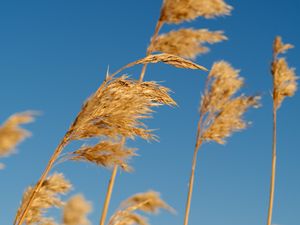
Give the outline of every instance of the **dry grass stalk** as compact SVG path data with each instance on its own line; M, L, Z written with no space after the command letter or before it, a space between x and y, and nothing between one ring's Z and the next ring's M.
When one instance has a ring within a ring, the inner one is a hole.
M20 125L28 123L34 121L34 118L37 113L28 111L29 112L24 112L15 114L9 117L3 124L0 128L0 157L7 156L13 153L14 150L17 145L26 138L30 136L30 132L20 127Z
M243 114L251 107L257 107L258 103L259 97L255 96L246 96L242 95L235 97L236 92L243 86L243 79L239 77L239 71L234 69L227 63L223 61L221 61L214 64L210 72L206 82L205 92L200 105L200 118L198 124L196 140L192 164L192 169L189 184L189 188L186 206L184 225L188 224L189 215L193 189L195 172L197 160L197 156L199 149L204 141L214 141L221 144L224 144L226 138L230 136L234 132L239 131L247 126L247 124L242 118Z
M149 55L144 58L128 64L123 67L112 75L113 76L114 76L119 73L125 69L126 69L139 64L146 64L144 65L151 63L159 63L161 62L178 68L191 69L207 71L207 69L206 68L191 61L185 59L181 57L175 55L163 53L159 54Z
M153 214L154 213L158 213L159 209L163 209L167 210L171 212L175 212L176 211L165 202L161 199L159 193L152 191L148 191L150 192L141 193L134 195L126 200L122 204L121 202L120 208L111 218L108 225L131 225L135 224L142 225L148 225L147 219L143 217L136 213L137 210L147 213Z
M110 140L105 140L100 142L93 146L83 146L79 149L71 153L70 160L81 161L85 161L97 164L107 168L111 168L116 165L120 167L127 172L133 169L127 164L128 159L132 157L132 156L136 156L135 151L137 149L130 149L124 147L123 143L119 142L115 142Z
M201 16L208 19L213 18L219 16L230 15L232 8L231 6L227 4L222 0L164 0L163 8L161 15L161 20L167 23L175 23L177 24L182 22L187 21L193 20L198 17Z
M177 55L181 57L191 59L195 59L197 55L207 53L210 49L203 44L207 43L212 44L223 41L228 39L227 38L222 31L216 31L212 32L206 29L200 29L196 30L189 28L191 29L181 29L176 31L172 31L168 33L158 36L154 43L153 42L152 51L158 51L170 54Z
M67 201L64 207L63 212L63 224L66 225L89 225L91 224L87 217L87 214L91 212L92 208L91 203L87 202L82 195L79 194L74 196Z
M272 219L274 199L275 185L276 169L277 149L276 151L277 133L277 111L281 105L285 97L290 97L294 95L297 89L297 81L296 83L297 78L293 68L289 68L285 59L283 58L278 58L278 55L284 53L289 49L294 47L290 44L283 44L280 36L275 38L273 45L273 59L271 67L271 71L273 78L273 130L272 153L272 167L270 185L270 191L268 212L267 225L272 225Z
M41 224L50 224L53 222L52 218L48 218L44 217L45 212L50 208L55 207L62 207L63 203L59 195L68 193L67 192L71 189L72 185L66 180L62 174L55 173L44 181L39 192L37 193L36 197L33 201L24 220L26 225ZM27 204L33 190L33 187L29 187L25 192L20 206L18 210L17 215L19 215L24 209Z

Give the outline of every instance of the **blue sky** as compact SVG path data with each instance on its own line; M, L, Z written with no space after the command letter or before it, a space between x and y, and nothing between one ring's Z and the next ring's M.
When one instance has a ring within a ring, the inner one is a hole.
M76 115L85 99L96 90L102 81L109 64L111 72L128 63L144 56L145 50L159 15L161 0L143 1L82 1L76 0L54 1L0 1L0 98L1 106L0 121L4 121L10 114L30 109L41 111L42 115L38 117L35 123L26 126L34 135L18 147L18 154L0 160L6 164L6 169L0 172L0 225L11 224L24 189L37 180L54 149ZM300 49L298 25L300 2L295 0L239 1L226 1L234 7L232 16L209 20L200 19L180 25L184 27L207 28L214 30L224 30L230 40L213 46L211 53L199 57L196 62L209 68L214 61L223 59L229 61L236 68L241 69L241 74L246 80L245 93L261 93L263 107L257 110L251 110L245 117L253 123L248 129L229 138L225 147L213 143L205 144L199 153L192 207L190 218L190 224L218 225L222 224L239 225L264 224L266 220L271 162L271 135L272 125L270 92L271 88L271 77L269 73L272 41L276 35L281 35L284 41L296 45L287 55L289 64L299 69ZM174 216L164 212L149 219L152 225L167 224L178 225L183 223L184 208L189 177L198 116L197 109L206 74L202 72L177 69L164 65L151 65L146 74L146 80L163 81L163 85L170 87L179 106L175 108L161 107L154 115L154 119L147 121L148 127L159 128L156 133L161 138L159 143L147 143L139 139L130 145L139 148L140 156L132 160L135 171L130 174L120 173L116 182L109 214L113 212L121 201L133 194L151 189L161 192L163 198L178 211L178 215ZM273 223L283 225L292 225L299 224L300 183L299 176L300 169L299 134L300 96L298 92L293 98L286 99L278 114L278 166ZM94 210L90 217L94 225L98 223L110 171L84 163L67 162L56 166L53 170L62 172L75 185L72 194L82 192L93 204ZM126 70L133 77L137 77L141 68ZM175 26L165 26L162 31L174 30ZM72 150L73 144L67 149Z

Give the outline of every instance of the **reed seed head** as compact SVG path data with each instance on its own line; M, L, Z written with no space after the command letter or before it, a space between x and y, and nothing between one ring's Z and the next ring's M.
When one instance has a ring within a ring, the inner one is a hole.
M273 54L274 58L272 63L271 72L273 76L273 95L274 105L277 110L281 105L285 97L290 97L294 95L297 89L297 80L298 78L295 73L295 69L294 68L290 68L287 63L285 58L278 58L278 55L286 52L288 49L293 48L293 45L289 44L283 44L281 40L281 37L276 37L273 46Z
M200 29L196 30L189 28L191 29L181 29L176 31L172 31L166 34L159 35L151 47L154 51L158 51L170 54L177 55L184 58L191 59L195 59L197 55L203 54L208 52L209 48L205 46L206 43L211 44L217 43L227 39L227 38L222 31L216 31L212 32L205 29Z
M63 210L63 224L66 225L89 225L91 224L87 217L87 214L91 212L92 208L91 203L87 202L83 196L79 194L78 194L69 199L66 203Z
M121 205L121 207L126 208L141 204L142 204L139 208L141 211L149 213L157 213L160 209L164 209L172 212L176 211L164 201L160 198L160 194L157 192L152 191L148 191L148 192L136 194L124 201Z
M200 114L204 119L201 125L202 134L199 136L202 140L209 141L215 141L221 144L225 144L225 138L229 137L234 132L239 131L247 127L247 123L242 118L243 114L251 107L258 107L260 96L248 96L242 95L235 97L236 92L243 86L243 80L239 75L239 71L234 69L231 65L223 61L221 61L214 64L207 79L207 85L204 96L202 98L200 109Z
M28 111L29 112L24 112L15 114L11 116L4 122L2 126L0 126L0 157L7 156L13 153L14 150L17 145L26 138L30 136L30 132L20 127L20 125L28 123L34 121L34 118L37 113Z
M81 111L69 131L71 135L71 139L82 139L94 137L101 137L117 138L121 136L133 139L137 136L147 140L155 138L152 134L150 130L146 128L145 124L140 121L143 119L151 117L152 108L163 104L170 105L176 105L175 101L169 96L169 89L165 87L161 86L154 82L139 82L135 80L128 79L125 75L115 79L110 79L104 82L97 91L84 105Z
M230 15L232 8L231 6L227 4L222 0L164 0L161 16L160 20L161 20L167 23L173 23L177 24L182 22L187 21L193 20L200 16L208 19L213 18L219 16Z
M64 202L60 199L60 195L65 194L70 190L72 186L69 181L66 180L62 174L55 173L47 178L43 183L41 188L39 192L37 192L36 196L32 204L27 213L24 221L27 225L40 224L48 224L53 221L53 219L44 217L45 212L50 208L55 207L62 207ZM33 187L29 187L25 192L20 206L17 213L17 217L22 213L31 195Z
M136 213L137 210L142 211L148 213L156 213L162 208L172 212L175 210L171 207L160 198L159 193L152 191L144 193L140 193L133 196L121 203L120 208L111 218L108 225L135 225L133 224L142 225L148 225L147 219L144 217Z
M131 171L132 169L127 162L132 156L136 156L135 151L137 149L132 149L126 148L122 142L118 142L110 140L105 140L100 142L93 146L83 146L78 150L71 153L70 160L81 161L85 161L97 164L107 168L111 168L116 165L120 166L123 170L127 171Z

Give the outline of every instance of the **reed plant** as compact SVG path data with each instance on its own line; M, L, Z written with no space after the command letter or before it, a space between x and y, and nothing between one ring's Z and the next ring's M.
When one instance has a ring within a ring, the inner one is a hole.
M297 89L297 78L295 73L295 69L289 67L285 58L278 56L285 53L294 46L290 44L284 44L280 36L277 36L274 41L273 46L273 54L271 66L271 72L273 80L273 92L272 90L273 107L272 111L273 115L273 130L272 153L272 158L271 177L270 182L269 205L268 210L267 225L272 225L272 219L274 200L275 187L276 169L277 151L276 147L277 143L277 112L281 105L283 101L286 97L290 97L294 95Z

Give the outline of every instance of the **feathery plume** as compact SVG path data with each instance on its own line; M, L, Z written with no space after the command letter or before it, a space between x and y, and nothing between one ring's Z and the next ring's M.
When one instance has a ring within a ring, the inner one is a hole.
M228 39L223 33L223 31L215 31L213 32L206 29L201 29L195 30L191 28L189 29L181 29L176 31L172 31L168 33L158 36L151 47L153 52L158 51L170 54L177 55L184 58L191 59L195 59L197 55L207 53L210 49L204 45L205 43L212 44L223 41Z
M48 218L44 217L46 210L53 207L63 207L63 202L58 195L65 194L70 190L72 186L69 181L65 180L63 174L56 173L48 177L45 181L44 181L40 190L36 195L36 197L33 201L31 206L29 209L27 214L25 218L25 223L28 225L39 223L40 224L48 223L49 224L52 220L52 218ZM25 192L20 206L16 215L20 215L24 209L31 194L33 187L29 187Z
M273 76L274 84L273 97L276 110L280 107L285 97L289 97L293 96L297 89L297 78L295 73L295 69L289 67L287 62L286 62L285 58L278 58L278 55L286 52L288 49L293 48L293 45L289 44L283 44L281 40L281 37L276 37L273 46L273 53L274 59L273 59L271 71Z
M28 111L29 112L24 112L15 114L9 117L3 124L0 128L0 157L6 156L11 154L17 145L26 138L30 136L30 132L20 127L21 124L25 124L34 121L34 117L37 113Z
M182 22L187 21L193 20L200 16L208 19L213 18L218 16L229 15L232 9L233 8L222 0L164 0L161 16L160 20L169 23L173 23L177 24Z
M243 85L243 79L239 77L239 71L234 69L227 63L223 61L221 61L214 64L208 77L210 88L205 90L200 109L201 114L205 117L202 126L202 130L201 139L208 141L215 141L221 144L225 144L225 138L230 136L232 133L240 130L246 128L247 124L242 118L243 114L251 107L258 107L259 96L247 96L241 95L235 98L234 95Z
M109 225L131 225L135 224L142 225L149 225L145 217L143 217L136 213L137 210L151 214L156 213L161 209L167 210L171 212L175 212L176 211L160 198L160 194L156 192L152 191L148 191L148 192L136 194L126 200L120 205L120 209L112 216L109 222Z
M134 152L136 149L125 148L123 142L114 142L110 140L105 140L100 142L93 146L83 146L79 149L71 153L70 160L91 162L101 166L111 168L116 165L117 165L126 171L131 171L132 169L127 163L128 159L133 156L137 156Z
M63 210L63 224L66 225L89 225L91 224L87 217L87 214L91 212L92 208L91 203L87 202L82 195L78 194L69 199L66 203Z
M160 198L160 193L152 191L148 191L148 192L136 194L124 201L121 205L121 207L126 208L143 203L139 208L141 210L148 213L157 213L159 209L164 209L171 212L175 213L175 210L164 201Z
M172 105L176 105L175 101L169 96L169 89L161 86L154 82L140 82L128 79L126 76L122 76L122 77L106 81L90 99L86 102L74 123L71 127L69 131L71 139L81 139L93 137L105 136L113 138L117 138L121 136L132 139L137 136L147 140L155 138L147 128L140 120L145 118L149 118L152 111L151 107L159 106L163 104Z

